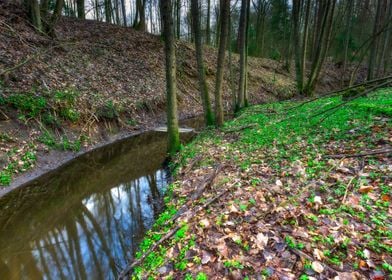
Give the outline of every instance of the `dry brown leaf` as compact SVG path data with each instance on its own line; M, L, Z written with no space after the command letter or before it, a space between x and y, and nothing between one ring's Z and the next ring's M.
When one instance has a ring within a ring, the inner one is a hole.
M374 187L369 185L370 186L361 186L359 189L359 193L364 194L368 193L372 191L373 191Z
M256 237L255 242L256 246L261 250L262 250L267 246L268 242L269 239L267 235L265 235L262 233L258 233Z
M323 266L320 262L316 261L313 261L312 264L312 268L315 272L320 273L322 273L324 271L324 267Z

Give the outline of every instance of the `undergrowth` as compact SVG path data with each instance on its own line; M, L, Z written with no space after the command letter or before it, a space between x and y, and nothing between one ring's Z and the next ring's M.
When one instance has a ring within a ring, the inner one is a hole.
M211 165L218 160L230 162L246 173L254 166L263 162L268 164L276 178L288 176L292 171L290 167L297 164L303 167L295 176L303 178L303 183L287 197L288 202L298 206L305 202L298 201L302 187L329 174L332 169L327 158L323 157L331 150L353 150L360 151L373 148L384 141L391 127L389 120L392 116L392 89L387 88L365 97L359 98L342 106L342 97L322 98L310 103L284 102L254 106L244 109L237 118L226 123L220 132L208 130L199 135L192 143L184 147L173 167L175 176L180 168L184 167L197 155L202 155L202 159L195 168ZM360 176L352 181L357 194L359 186L377 180L381 192L379 199L369 199L367 193L360 193L360 208L340 203L346 191L347 184L338 183L333 189L323 185L305 189L303 193L309 193L306 203L313 205L318 204L321 194L326 205L307 215L306 220L308 224L307 230L314 230L323 218L327 217L342 221L344 226L354 221L370 225L374 230L363 238L361 246L352 243L350 234L338 241L331 235L312 234L311 246L323 248L323 256L329 265L340 266L349 259L349 250L357 250L358 262L352 263L353 269L361 269L363 253L366 248L380 254L392 254L392 247L383 241L392 239L392 222L388 214L390 203L386 198L391 195L391 187L382 178L382 172L375 171L365 178ZM191 260L183 258L184 252L177 255L176 259L167 259L168 253L178 242L183 250L189 250L194 246L192 234L185 223L176 236L152 253L134 270L133 279L140 279L147 275L152 279L159 276L158 269L168 262L174 263L173 272L187 271L187 267L198 267L200 260L196 257ZM171 184L165 198L166 209L158 218L140 246L140 250L135 257L140 258L151 246L174 226L166 223L176 214L178 208L186 202L182 199L173 199L174 194L181 191L181 185ZM292 250L303 250L306 245L287 234L285 238L286 246ZM241 212L246 212L247 208L256 206L255 200L251 198L245 201L233 200ZM226 259L222 265L230 270L243 270L244 266L237 260ZM377 266L376 270L390 274L392 264L386 262ZM182 279L207 279L206 275L201 276L197 273L186 272ZM305 269L297 275L302 279L308 279L307 272L313 268L305 263ZM249 181L252 186L260 185L261 179L253 176ZM241 239L237 244L246 252L250 247ZM290 219L284 222L295 226L297 221ZM217 227L222 224L222 216L217 217ZM377 163L377 158L369 159L369 164ZM260 277L264 279L268 273L261 273ZM238 132L229 132L237 128Z

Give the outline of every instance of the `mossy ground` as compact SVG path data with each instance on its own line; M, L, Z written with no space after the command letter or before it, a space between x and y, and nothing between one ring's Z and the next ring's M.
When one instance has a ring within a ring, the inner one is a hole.
M360 154L365 152L391 149L392 89L388 88L331 110L342 103L341 97L325 98L309 103L282 102L250 107L242 111L237 118L229 122L220 130L207 130L183 149L174 165L175 181L168 189L165 200L166 208L142 243L137 258L175 226L181 226L180 230L145 258L141 265L134 269L132 278L174 279L330 279L338 276L342 279L389 279L392 275L392 208L391 153L367 156L334 158L328 155ZM202 197L194 202L189 200L201 182L219 165L224 166L213 184L203 192ZM173 222L167 223L186 203L188 211ZM217 199L207 207L197 211L197 207L219 194Z

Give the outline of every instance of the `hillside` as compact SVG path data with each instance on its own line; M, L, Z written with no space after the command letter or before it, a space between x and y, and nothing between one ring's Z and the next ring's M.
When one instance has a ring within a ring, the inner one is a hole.
M42 155L53 154L51 161L45 161L42 166L53 168L63 157L70 157L73 152L90 148L98 143L106 142L115 137L120 137L164 122L165 102L165 85L163 44L160 37L119 26L88 20L82 20L62 17L56 29L57 38L53 40L32 30L32 26L26 20L25 10L13 4L6 4L3 0L0 4L0 106L1 152L0 156L1 176L0 185L8 185L16 174L23 172L40 162ZM249 59L249 91L252 104L293 97L295 87L292 78L282 70L277 62L261 59ZM180 40L177 44L177 68L179 109L180 119L201 115L201 104L197 84L197 77L193 46ZM216 59L216 54L213 48L205 47L205 59L209 89L213 90ZM230 70L226 67L224 85L224 105L229 111L232 98L229 87ZM235 77L237 69L237 56L233 54L233 72ZM52 150L71 150L67 153L60 153Z

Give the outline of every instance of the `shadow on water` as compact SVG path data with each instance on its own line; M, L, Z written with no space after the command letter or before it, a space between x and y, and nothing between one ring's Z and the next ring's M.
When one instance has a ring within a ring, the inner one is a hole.
M146 230L150 228L159 209L159 201L168 182L169 173L162 165L165 158L166 144L166 137L164 133L148 132L94 151L83 156L61 169L38 179L27 186L13 191L0 200L0 279L114 279L119 271L133 255Z

